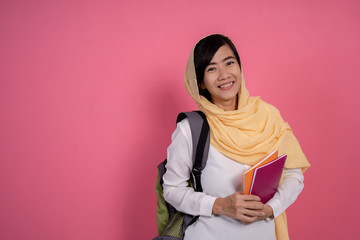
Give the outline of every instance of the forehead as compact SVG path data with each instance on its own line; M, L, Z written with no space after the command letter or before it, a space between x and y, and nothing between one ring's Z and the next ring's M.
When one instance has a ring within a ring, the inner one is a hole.
M220 62L224 60L225 58L229 57L233 57L235 58L234 54L230 47L226 44L222 46L217 50L217 51L213 57L211 61L212 62Z

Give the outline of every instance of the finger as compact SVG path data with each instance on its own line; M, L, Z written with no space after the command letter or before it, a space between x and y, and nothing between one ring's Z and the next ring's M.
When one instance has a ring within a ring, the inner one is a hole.
M242 206L247 209L254 210L265 210L265 205L260 202L252 201L245 201L247 202L243 202Z
M249 196L252 201L259 201L260 203L261 199L259 196L255 195L246 195Z
M238 192L233 195L235 199L239 200L248 201L255 201L260 202L261 200L258 196L254 195L245 195Z
M247 209L243 209L243 215L251 217L263 217L265 214L265 212L261 211L256 211Z
M238 209L243 208L259 210L263 210L265 207L266 206L262 203L258 201L248 200L253 198L248 198L248 196L237 196L235 199L234 203L234 207Z
M239 192L237 192L236 195L237 198L241 198L242 200L249 201L256 201L260 202L261 201L260 197L259 197L255 195L246 195L242 194Z
M242 215L237 218L237 219L242 222L245 223L252 223L256 221L257 219L257 217L256 216L252 216Z

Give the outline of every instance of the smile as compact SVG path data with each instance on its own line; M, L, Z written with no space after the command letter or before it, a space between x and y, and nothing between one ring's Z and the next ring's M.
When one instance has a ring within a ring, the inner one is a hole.
M233 85L234 83L234 81L218 86L220 88L226 88Z

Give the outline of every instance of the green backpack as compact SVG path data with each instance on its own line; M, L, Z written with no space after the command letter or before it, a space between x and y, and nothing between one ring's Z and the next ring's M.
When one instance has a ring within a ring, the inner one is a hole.
M163 196L163 176L166 171L166 164L167 160L166 159L158 165L158 173L156 185L157 203L157 221L158 235L152 240L179 240L184 238L185 229L197 220L199 216L194 216L177 211L173 206L166 202ZM209 126L204 113L200 111L195 111L191 112L184 112L179 114L177 118L177 123L186 118L189 120L191 130L193 146L193 167L189 181L189 186L193 187L198 192L202 192L201 179L201 173L206 164L209 148Z

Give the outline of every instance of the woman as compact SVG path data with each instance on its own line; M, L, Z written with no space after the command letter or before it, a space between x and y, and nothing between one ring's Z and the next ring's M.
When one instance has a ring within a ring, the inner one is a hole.
M224 35L214 34L199 41L191 53L185 70L185 86L189 94L195 101L199 109L205 113L210 127L210 146L207 164L202 173L202 182L203 192L196 192L191 188L187 187L187 181L190 177L192 166L191 154L192 150L191 131L187 118L179 123L172 137L172 142L168 149L168 162L166 166L167 170L164 176L164 198L179 211L194 215L200 215L199 219L186 230L184 238L188 240L251 239L288 239L286 218L284 210L292 204L303 189L303 172L310 166L288 124L284 122L276 108L257 97L250 97L245 85L239 56L233 43ZM283 179L280 184L277 193L265 204L261 203L258 196L242 194L242 174L276 148L280 155L287 154Z

